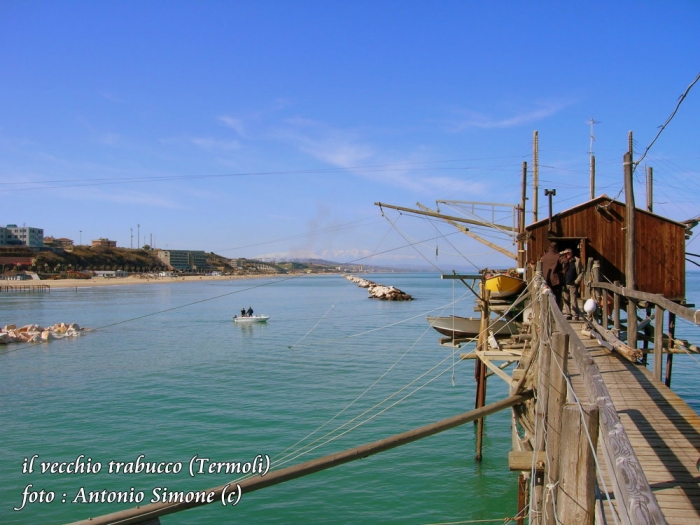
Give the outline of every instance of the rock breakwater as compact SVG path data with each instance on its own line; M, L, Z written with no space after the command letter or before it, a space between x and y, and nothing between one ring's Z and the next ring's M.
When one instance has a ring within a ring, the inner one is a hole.
M356 283L359 287L368 289L369 298L394 301L404 301L413 300L412 296L392 286L385 286L366 279L350 275L346 275L346 279Z
M27 325L20 327L12 324L4 326L0 332L0 344L46 342L55 339L59 339L67 337L78 337L85 329L74 323L70 324L62 323L57 323L48 327L42 327L36 324Z

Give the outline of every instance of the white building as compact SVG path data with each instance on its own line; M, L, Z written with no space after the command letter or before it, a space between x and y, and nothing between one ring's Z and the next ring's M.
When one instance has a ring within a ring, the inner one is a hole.
M9 224L5 227L0 227L0 245L22 245L34 247L43 247L44 230L39 228L25 227L26 226L19 227L14 224Z

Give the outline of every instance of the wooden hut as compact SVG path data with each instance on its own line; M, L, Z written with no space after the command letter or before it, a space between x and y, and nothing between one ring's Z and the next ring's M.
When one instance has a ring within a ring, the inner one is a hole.
M594 199L530 225L525 228L527 239L526 257L530 264L535 263L548 248L550 241L557 241L559 251L570 248L584 263L591 258L601 263L600 280L625 284L626 228L626 208L624 203L603 195ZM673 301L683 301L685 297L685 242L687 230L685 225L637 208L635 212L636 289L643 292L660 294Z

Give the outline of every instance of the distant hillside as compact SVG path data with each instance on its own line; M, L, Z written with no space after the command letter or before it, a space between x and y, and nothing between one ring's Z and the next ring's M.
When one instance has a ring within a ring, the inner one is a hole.
M71 251L65 251L61 253L57 253L50 251L43 251L36 254L34 265L38 271L66 271L70 269L77 271L120 270L131 272L148 272L166 270L165 266L152 251L141 249L113 248L78 246Z
M74 247L70 250L38 251L22 246L0 247L0 273L11 273L16 271L29 270L42 274L63 275L70 272L111 271L124 271L134 273L143 273L163 271L170 269L156 256L156 252L149 249L137 249L79 246ZM211 270L215 269L228 274L250 275L263 273L268 274L351 272L360 271L362 267L358 265L344 265L328 261L317 260L273 262L242 258L230 259L210 252L206 258Z

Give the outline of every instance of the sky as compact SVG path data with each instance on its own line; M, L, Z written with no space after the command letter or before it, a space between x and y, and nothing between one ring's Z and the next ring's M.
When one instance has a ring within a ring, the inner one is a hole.
M0 13L0 223L42 228L47 236L72 238L76 244L107 237L122 247L152 246L165 249L203 250L232 258L317 258L346 263L423 268L444 272L513 266L515 262L441 221L375 206L376 201L415 209L417 203L450 215L514 225L513 206L520 202L523 161L528 169L526 220L533 221L533 133L538 132L539 165L538 217L549 214L544 189L556 189L552 202L554 214L590 198L590 152L596 159L595 195L606 194L624 201L622 160L632 131L635 162L635 199L638 207L646 207L645 167L653 167L653 212L680 221L700 216L699 154L700 85L687 91L700 72L700 3L694 0L557 2L385 0L361 1L85 1L1 0ZM473 232L512 251L512 239L490 229L470 226ZM693 236L686 250L700 252ZM491 203L473 207L462 202Z

